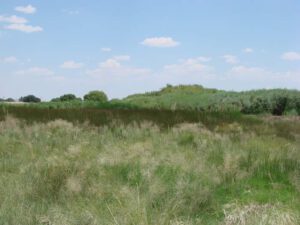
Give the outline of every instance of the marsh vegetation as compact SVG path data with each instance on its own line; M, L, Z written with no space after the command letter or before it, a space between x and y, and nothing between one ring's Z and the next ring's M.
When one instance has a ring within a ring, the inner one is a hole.
M14 118L9 114L2 115L0 125L0 167L1 171L0 184L0 223L5 225L16 224L30 225L35 224L67 225L90 224L135 224L156 225L221 224L228 225L273 224L299 224L300 204L300 122L298 117L281 118L275 117L264 117L256 118L241 116L234 116L202 115L197 120L185 121L179 119L177 123L160 126L162 120L152 120L145 116L137 122L120 120L101 124L86 121L76 122L67 116L62 119L50 117L46 119L26 120L16 113L19 119ZM140 114L131 113L135 118L142 118ZM69 115L65 111L61 115ZM170 118L170 113L164 118Z

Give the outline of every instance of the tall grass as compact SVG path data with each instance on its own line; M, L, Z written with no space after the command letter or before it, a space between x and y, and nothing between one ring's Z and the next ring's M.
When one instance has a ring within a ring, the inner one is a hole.
M123 123L113 126L114 122L97 126L86 123L73 123L51 117L46 120L36 120L29 123L9 116L4 118L0 123L0 224L8 225L15 224L30 225L51 224L55 225L102 224L182 225L195 224L246 224L299 224L300 202L299 181L300 161L299 120L283 121L263 120L258 123L248 123L241 119L223 121L218 119L208 122L176 123L166 129L160 129L159 124L147 121L136 123ZM278 135L277 125L289 132L290 136ZM247 129L248 125L256 129Z
M30 123L35 122L48 122L57 119L61 119L73 122L80 122L78 123L88 122L93 125L97 126L104 125L121 124L142 123L146 121L153 123L163 128L171 127L179 123L189 122L190 123L196 123L200 122L211 128L215 128L219 123L231 123L235 121L250 125L251 124L255 125L261 122L258 118L251 116L245 116L238 112L209 112L177 110L175 111L170 110L144 109L106 109L84 108L64 108L54 109L34 107L3 105L0 108L0 120L5 118L6 115L11 115L17 118L25 120Z

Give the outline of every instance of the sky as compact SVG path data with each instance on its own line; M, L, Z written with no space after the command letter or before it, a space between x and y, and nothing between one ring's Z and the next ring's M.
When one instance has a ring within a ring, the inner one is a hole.
M80 97L92 90L103 90L111 98L122 98L130 94L157 90L168 84L199 84L207 87L238 91L265 88L281 88L300 89L300 0L129 0L63 0L0 0L0 98L11 97L17 99L21 96L32 94L46 100L68 93L73 93Z

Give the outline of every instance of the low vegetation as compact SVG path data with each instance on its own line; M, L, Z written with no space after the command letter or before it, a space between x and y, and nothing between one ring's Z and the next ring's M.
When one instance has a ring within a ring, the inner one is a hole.
M139 94L131 95L123 99L114 99L109 101L107 95L101 91L92 91L83 96L83 100L73 94L67 94L53 99L49 102L43 102L36 104L27 104L27 107L50 108L78 108L125 109L133 109L173 110L184 110L206 112L240 112L244 114L270 114L279 116L284 115L300 115L300 91L296 90L279 89L261 90L257 90L241 92L225 91L214 89L205 88L199 85L180 85L176 86L168 85L159 91L155 91L143 94ZM39 102L35 96L27 96L20 101L35 103Z
M0 103L0 224L45 225L96 225L100 224L151 225L296 225L300 224L300 121L299 117L300 109L299 90L264 90L244 92L227 92L214 89L207 89L197 85L189 86L168 86L159 91L131 96L121 100L108 100L104 92L96 91L88 93L83 100L72 94L66 94L50 102L38 102L38 98L30 95L22 98L23 104Z
M177 110L175 109L206 111L238 111L247 114L266 114L281 115L285 114L296 115L300 115L300 91L294 90L279 89L261 90L257 90L241 92L237 92L223 91L215 89L208 89L198 85L184 85L174 86L169 85L159 91L142 94L133 95L129 96L123 100L124 102L137 105L143 108L168 109Z
M136 112L132 112L139 122L117 120L95 126L93 121L77 123L63 113L69 121L51 118L43 121L18 119L12 118L10 114L2 114L0 125L0 224L38 225L43 224L59 225L98 224L180 225L201 224L238 225L268 224L277 225L295 225L300 223L300 151L300 122L298 117L278 117L255 118L242 116L204 115L197 121L181 121L180 114L164 114L168 117L178 118L178 122L160 127L161 120L154 120L153 112L140 115Z

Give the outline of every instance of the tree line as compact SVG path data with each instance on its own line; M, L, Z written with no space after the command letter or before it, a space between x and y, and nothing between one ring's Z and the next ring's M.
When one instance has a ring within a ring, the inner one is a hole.
M51 102L57 102L76 101L83 101L81 100L88 101L92 101L99 102L103 103L108 101L108 98L106 94L102 91L94 90L96 91L91 91L85 95L84 95L83 99L80 98L73 94L65 94L59 97L51 99ZM37 97L34 95L26 95L28 96L23 96L18 99L19 102L32 103L37 103L41 102L41 98ZM9 98L5 99L0 98L0 102L14 102L16 101L12 98Z

